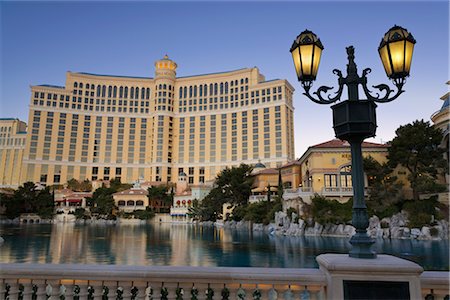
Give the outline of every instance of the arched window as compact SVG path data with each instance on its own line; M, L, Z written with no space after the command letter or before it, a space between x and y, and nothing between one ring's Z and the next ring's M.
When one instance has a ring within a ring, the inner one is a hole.
M183 89L181 86L179 89L179 97L180 99L183 98Z
M86 85L86 89L89 89L90 87L89 83L87 84Z
M240 78L242 79L240 81L241 85L244 84L244 79Z
M204 87L204 95L206 98L208 90L207 88L207 84L205 84Z
M135 92L135 99L139 99L139 89L140 88L136 87Z
M78 83L76 82L74 82L74 88L78 88Z
M161 90L162 88L162 84L159 84L158 89Z
M183 98L187 98L187 87L184 87L184 91L183 95L184 93Z
M118 202L118 206L125 206L125 201L121 200L119 201Z
M124 92L124 98L128 98L128 87L125 87Z
M99 84L97 87L97 97L100 97L101 93L101 87Z
M106 85L103 85L102 88L102 97L105 97L106 95Z
M144 204L145 203L141 200L137 200L139 201L136 201L136 206L143 206Z
M209 95L212 96L213 94L213 84L210 84L209 87Z
M228 82L225 82L225 94L229 93L228 92Z
M80 83L79 86L80 89L83 88L83 83Z
M119 98L123 98L123 87L121 86L119 90Z
M133 99L134 99L134 87L131 87L130 92L130 98Z
M217 95L218 91L218 85L216 82L214 85L214 95Z
M135 204L136 203L132 200L128 200L127 202L127 206L134 206Z
M167 85L165 84L163 84L163 89L167 89Z
M189 98L192 98L193 89L191 85L189 88Z
M199 96L202 97L203 95L203 87L201 84L199 87Z
M112 86L109 86L108 89L108 96L109 98L112 97Z
M224 92L224 87L223 83L220 83L220 94L223 94Z
M142 88L141 91L141 99L144 100L145 98L145 88Z
M147 88L146 91L146 99L148 100L150 97L150 88Z
M113 91L113 97L116 98L117 96L117 86L114 86Z
M245 83L248 84L248 78L245 78Z
M197 86L194 86L194 97L197 97Z
M171 90L172 90L172 86L170 85L168 85L168 89Z

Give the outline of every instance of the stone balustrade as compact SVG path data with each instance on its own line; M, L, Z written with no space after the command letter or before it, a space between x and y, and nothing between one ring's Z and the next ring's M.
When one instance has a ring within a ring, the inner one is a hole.
M0 299L39 299L143 299L166 300L262 300L321 299L331 298L327 294L327 281L325 273L318 269L245 268L211 267L161 267L94 265L9 264L0 264ZM439 300L448 299L448 272L424 272L420 278L423 299L432 299Z

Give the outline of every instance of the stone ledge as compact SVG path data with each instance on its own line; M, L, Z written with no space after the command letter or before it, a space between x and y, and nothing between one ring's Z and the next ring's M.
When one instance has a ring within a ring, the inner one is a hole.
M367 259L353 258L343 254L323 254L316 257L316 259L321 269L326 269L329 273L340 272L350 272L354 273L363 272L366 274L402 274L419 275L424 271L422 267L413 262L389 255L378 255L376 259Z

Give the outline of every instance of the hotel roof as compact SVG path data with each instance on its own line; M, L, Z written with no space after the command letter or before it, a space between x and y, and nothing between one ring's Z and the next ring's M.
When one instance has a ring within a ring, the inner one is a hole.
M350 147L350 144L346 141L338 139L334 139L329 141L311 146L309 147L312 148L346 148ZM382 144L367 142L363 142L362 145L363 148L385 148L389 146L386 144Z

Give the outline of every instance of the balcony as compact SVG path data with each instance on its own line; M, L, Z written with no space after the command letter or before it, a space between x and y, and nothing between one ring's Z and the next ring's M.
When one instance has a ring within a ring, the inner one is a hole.
M322 269L241 268L229 267L168 267L146 266L80 265L28 264L0 264L1 273L0 278L0 299L54 299L78 297L82 299L153 299L157 300L192 299L204 300L221 299L225 300L234 299L244 300L309 299L331 299L332 287L327 285L327 278ZM423 272L420 276L418 281L423 299L443 299L448 296L448 272Z

